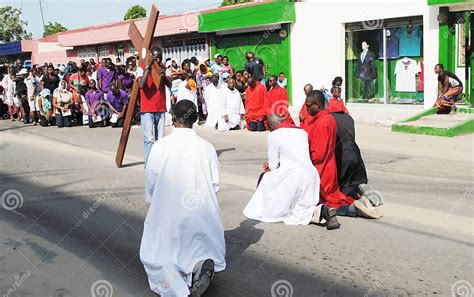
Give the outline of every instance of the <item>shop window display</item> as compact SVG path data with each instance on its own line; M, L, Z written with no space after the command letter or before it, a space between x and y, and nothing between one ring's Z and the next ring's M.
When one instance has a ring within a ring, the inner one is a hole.
M358 29L346 25L346 97L348 102L383 103L423 104L423 27L420 22L412 23L412 20L403 20L397 19L396 21L384 20L384 27L368 30L362 26ZM384 61L384 52L388 56ZM384 34L385 36L385 49L384 46Z

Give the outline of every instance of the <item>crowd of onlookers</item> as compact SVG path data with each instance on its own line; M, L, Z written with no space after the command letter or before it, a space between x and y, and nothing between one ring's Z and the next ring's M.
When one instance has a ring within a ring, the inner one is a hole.
M70 127L74 125L87 125L92 128L105 126L122 127L134 83L145 74L146 65L138 66L138 56L129 56L124 65L118 57L113 64L112 58L102 58L98 64L92 57L89 61L81 60L79 64L71 61L64 65L46 64L23 68L21 59L9 66L7 73L2 77L0 89L2 97L0 110L3 118L28 124L45 126ZM277 113L291 120L288 110L287 80L283 71L277 75L268 75L263 61L251 52L246 52L247 61L242 69L235 69L228 57L217 54L212 59L203 59L196 57L186 59L179 64L176 59L168 58L160 63L163 73L171 83L166 90L166 110L170 111L175 102L185 99L193 101L199 110L198 124L224 131L235 130L245 128L252 131L263 131L267 129L265 120L270 114ZM133 123L140 123L140 108L134 108ZM329 98L330 94L326 89L325 94Z

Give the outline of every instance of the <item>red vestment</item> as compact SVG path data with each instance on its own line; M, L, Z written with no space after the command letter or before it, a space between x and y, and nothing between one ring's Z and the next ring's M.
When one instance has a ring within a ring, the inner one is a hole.
M250 86L246 88L245 107L245 112L246 110L245 118L248 123L250 121L255 122L261 121L262 117L266 115L266 110L264 104L266 90L265 86L258 82L253 90Z
M336 208L341 206L353 204L354 199L343 194L339 189L337 174L337 168L335 154L337 126L334 117L330 115L328 110L324 110L317 113L313 118L310 124L308 136L310 149L310 156L313 164L316 168L320 176L320 203Z
M329 101L329 106L327 109L330 113L333 112L344 112L345 114L349 114L349 113L343 102L335 98L331 98Z
M289 112L288 107L288 95L286 90L277 85L273 87L266 93L264 103L265 101L265 108L267 117L272 114L276 114L280 115L284 118L286 123L293 124L294 122Z
M309 123L312 121L313 117L307 113L306 104L303 104L303 105L300 111L299 116L303 116L305 118L302 120L300 120L300 128L304 129L307 132L309 132Z

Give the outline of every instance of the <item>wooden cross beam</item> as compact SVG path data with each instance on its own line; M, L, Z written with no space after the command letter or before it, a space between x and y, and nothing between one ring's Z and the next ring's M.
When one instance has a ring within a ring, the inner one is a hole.
M139 57L138 65L143 66L147 65L149 59L153 58L150 49L151 43L158 20L159 12L155 5L153 4L148 22L144 38L133 21L130 24L128 34L134 46L139 52L140 59ZM139 89L138 82L136 79L133 84L132 90L126 114L119 144L115 160L117 167L121 168L125 152L131 128L132 120L135 110ZM161 82L161 77L158 62L153 62L150 74L157 89L159 89Z

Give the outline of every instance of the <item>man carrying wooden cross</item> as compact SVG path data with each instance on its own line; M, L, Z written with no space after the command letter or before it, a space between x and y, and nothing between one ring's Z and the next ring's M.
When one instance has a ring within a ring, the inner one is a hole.
M171 88L171 80L164 75L164 69L162 63L162 50L158 47L152 47L150 50L152 54L152 57L145 66L140 66L144 71L143 77L137 77L140 90L140 101L141 125L144 137L144 161L146 166L151 149L156 140L164 137L166 105L166 97L165 86ZM156 86L151 75L152 65L155 61L158 62L162 79L158 89Z

